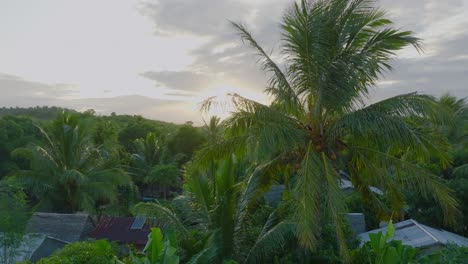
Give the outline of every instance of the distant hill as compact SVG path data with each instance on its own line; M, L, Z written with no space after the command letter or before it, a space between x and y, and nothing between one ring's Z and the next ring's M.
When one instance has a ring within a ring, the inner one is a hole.
M22 108L20 107L0 107L0 118L7 116L22 116L37 120L38 121L47 121L55 119L59 113L64 112L62 111L78 114L83 117L97 120L97 119L110 121L117 125L119 130L128 126L132 127L138 124L146 124L147 127L152 127L163 133L173 133L183 125L156 120L147 119L139 115L118 115L114 113L108 116L104 116L96 115L95 111L91 109L81 112L71 109L53 106L37 106L35 107Z
M24 108L16 107L12 107L8 108L4 107L0 108L0 118L7 115L20 116L27 116L35 119L46 120L54 119L57 115L63 111L70 112L77 112L77 111L70 109L59 107L51 106L53 107L45 106L38 106L34 107Z

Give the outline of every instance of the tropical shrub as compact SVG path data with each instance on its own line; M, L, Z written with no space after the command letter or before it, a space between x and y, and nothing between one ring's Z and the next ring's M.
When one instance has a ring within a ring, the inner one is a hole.
M40 264L109 264L114 263L115 259L113 250L111 244L103 240L92 242L77 242L66 245L65 247L57 251L47 258L40 259L37 263Z
M389 240L393 238L395 229L392 223L390 222L386 229L385 235L381 232L375 233L369 233L369 237L370 241L366 242L361 248L354 251L353 254L353 263L360 264L368 263L369 264L407 264L414 263L413 261L417 253L416 249L410 246L403 245L401 241L395 240L389 242Z
M0 182L0 262L4 264L13 264L18 253L18 247L20 246L23 236L23 232L30 215L26 202L26 195L21 189L8 183L8 182L4 180Z
M129 259L127 263L130 264L179 264L179 257L176 253L177 249L171 245L170 240L164 240L160 228L152 228L148 243L144 250L144 254L136 254L138 255L131 254Z
M468 247L461 247L451 244L446 247L440 250L426 256L422 257L419 261L419 263L424 264L463 264L468 262Z

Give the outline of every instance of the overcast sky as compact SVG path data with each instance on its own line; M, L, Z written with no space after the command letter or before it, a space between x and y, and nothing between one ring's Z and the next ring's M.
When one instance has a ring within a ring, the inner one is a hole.
M266 84L266 76L258 68L249 48L244 47L227 20L243 21L263 46L277 51L280 44L278 27L282 13L292 0L70 0L0 0L0 106L18 106L57 105L82 110L93 108L99 113L138 114L155 119L180 123L190 120L200 123L201 118L196 104L209 96L235 92L262 102L267 100L262 92ZM416 91L438 96L447 92L460 97L468 97L468 0L378 0L378 4L388 10L390 16L400 28L414 31L417 36L424 39L424 55L410 49L404 50L394 62L395 70L384 77L373 94L372 101L401 93Z

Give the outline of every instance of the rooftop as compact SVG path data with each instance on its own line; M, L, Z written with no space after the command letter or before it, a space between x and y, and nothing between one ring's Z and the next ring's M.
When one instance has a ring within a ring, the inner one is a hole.
M141 247L145 246L148 240L148 236L150 233L150 226L144 218L140 217L135 218L133 217L113 217L107 216L103 217L95 229L90 233L90 237L97 239L105 239L125 244L133 244Z
M75 242L84 239L91 230L92 230L93 226L92 220L88 214L69 214L47 213L39 212L33 214L27 225L26 230L27 233L40 233L59 240L67 242Z
M13 249L15 255L11 256L15 263L17 262L30 260L34 262L40 259L40 258L49 256L56 250L61 248L68 243L48 236L43 234L34 233L30 233L23 236L21 242L17 248ZM1 246L0 249L3 252L4 249ZM0 232L0 238L2 235Z
M468 238L440 229L436 229L419 223L412 219L393 224L395 228L395 233L392 240L401 240L403 244L419 248L425 248L439 245L456 244L459 246L468 246ZM386 227L359 234L359 237L362 243L369 241L368 233L386 232Z

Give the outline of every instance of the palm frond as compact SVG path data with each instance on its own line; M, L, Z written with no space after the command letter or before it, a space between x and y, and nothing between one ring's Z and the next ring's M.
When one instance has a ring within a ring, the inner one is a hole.
M454 169L452 173L453 176L461 178L462 177L467 177L468 179L468 164L464 164L455 168Z
M302 115L303 108L301 107L299 99L294 89L290 85L287 78L280 68L269 56L253 37L249 31L240 23L231 22L232 26L238 31L243 41L246 41L251 47L257 51L257 56L259 57L259 61L263 70L272 73L272 76L269 81L269 88L267 88L266 92L274 96L274 101L272 104L273 107L283 110L296 116Z
M166 230L171 227L175 226L177 231L181 232L183 235L187 235L188 231L184 225L179 219L175 213L168 208L156 203L139 203L134 206L133 210L135 214L141 215L145 215L149 217L154 217L158 220L161 225L161 230Z
M354 155L358 155L366 162L356 165L358 171L369 168L373 171L378 173L374 175L377 179L381 177L387 178L380 183L391 181L409 190L414 190L419 192L425 197L431 197L437 202L444 212L444 219L447 224L453 224L459 214L458 203L453 195L453 193L443 182L440 178L411 163L402 160L382 152L372 149L356 146L349 147L355 152Z
M246 135L247 139L246 143L249 150L249 156L254 160L269 158L272 153L284 152L298 147L303 144L305 137L304 129L298 121L285 115L281 112L275 109L235 95L234 100L238 111L234 113L226 121L226 132L228 136Z
M286 244L294 238L294 234L295 226L293 222L283 221L273 225L273 217L270 216L263 228L259 236L249 251L244 263L256 263L263 260L268 258L275 254L275 251L284 248Z
M255 170L253 172L249 177L247 181L246 186L240 198L237 207L236 218L236 231L240 230L243 224L245 224L245 218L247 214L249 208L266 192L267 192L275 180L276 180L281 176L281 172L283 169L281 165L281 156L278 157L264 164L256 166Z
M322 151L321 156L323 167L323 173L325 177L326 183L326 200L325 204L326 212L330 218L335 229L335 232L341 257L342 257L345 263L349 262L350 258L346 242L344 233L343 228L345 222L344 215L347 211L345 203L344 194L339 186L339 182L341 178L337 171L333 167L330 161Z
M199 150L195 152L193 160L193 166L199 168L206 168L210 167L213 160L222 160L231 157L233 154L239 157L239 158L245 155L245 146L249 136L243 135L239 136L236 136L224 139L214 143L215 144L210 144Z
M184 188L188 193L196 201L195 205L197 209L201 210L201 216L204 220L203 222L208 225L211 221L210 216L210 212L213 208L215 204L215 199L213 186L207 174L199 170L190 164L188 165L185 175L185 181Z
M325 120L324 115L336 111L348 111L353 108L356 101L361 102L368 93L368 88L374 85L385 70L391 69L390 63L395 51L399 50L406 46L411 45L420 51L420 40L412 36L411 32L392 29L390 20L385 18L385 13L374 6L372 1L358 0L353 1L341 0L319 1L314 2L304 1L295 4L283 18L282 29L282 35L285 43L283 51L286 55L287 75L291 85L299 96L307 96L312 102L309 112L314 114L319 120Z
M296 235L301 245L306 248L312 250L316 248L319 238L321 222L320 216L321 204L321 195L320 193L323 189L322 172L323 168L320 159L313 149L312 143L310 143L308 147L307 152L301 164L301 168L298 173L294 191L295 208L293 217L296 223Z
M211 246L204 249L190 259L187 263L190 264L196 264L209 263L214 262L217 256L217 254L218 248L215 246Z
M447 153L442 150L448 150L449 145L442 135L432 126L428 126L429 118L435 115L439 108L433 98L429 96L412 93L390 98L353 112L346 114L334 123L327 133L327 142L335 142L338 138L343 138L347 135L352 135L350 141L356 140L362 142L380 149L388 149L395 146L406 151L410 151L418 157L427 159L431 157L438 156L443 164L447 165L450 162L448 156L442 154Z

